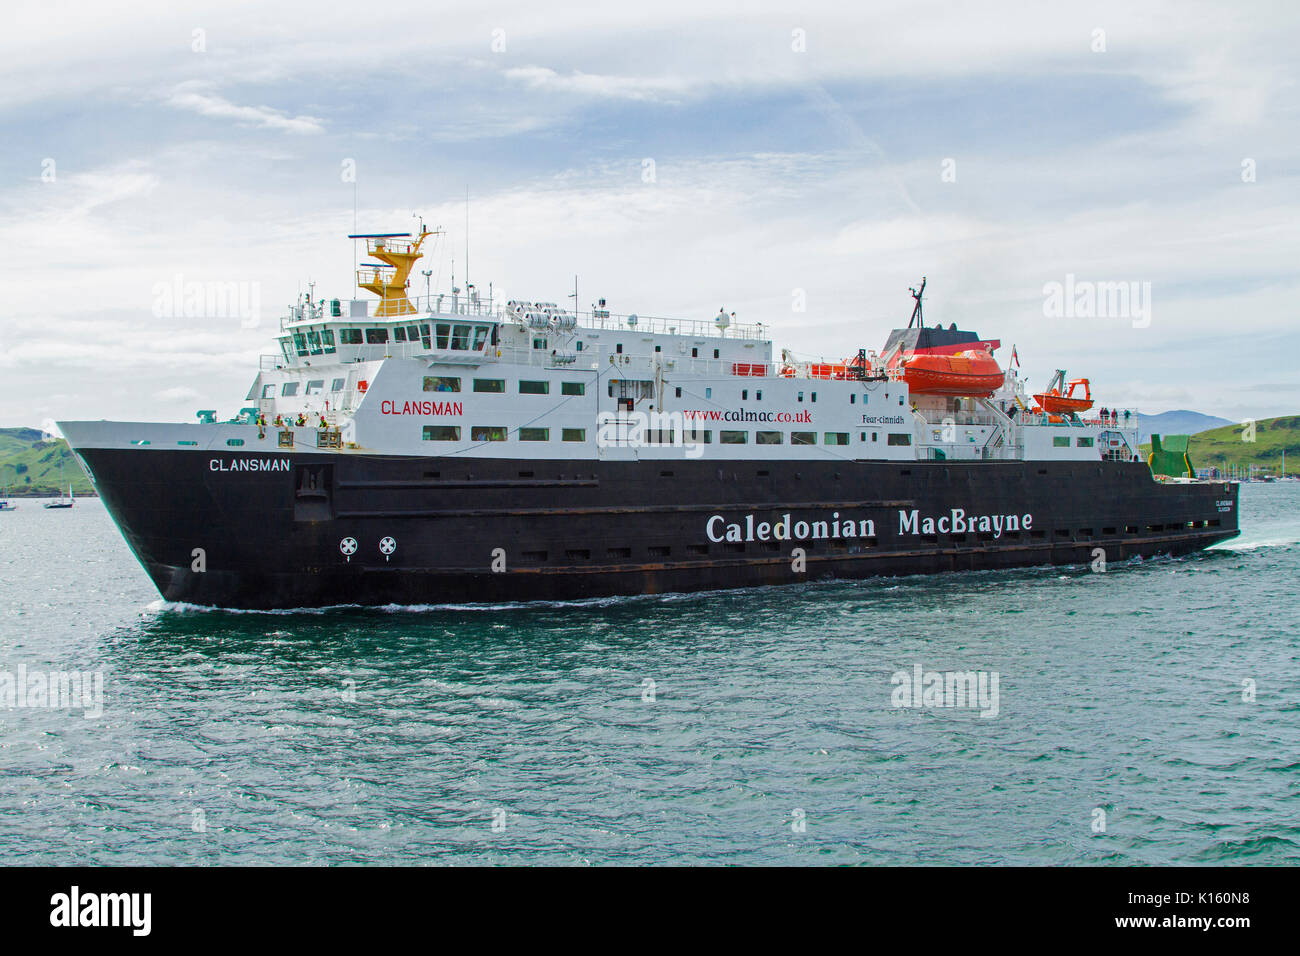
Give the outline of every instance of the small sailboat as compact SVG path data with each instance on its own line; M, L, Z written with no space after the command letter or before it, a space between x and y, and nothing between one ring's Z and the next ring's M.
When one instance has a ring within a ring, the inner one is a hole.
M47 509L68 509L73 507L74 503L73 493L71 484L69 484L67 498L60 497L54 501L45 502L43 507Z

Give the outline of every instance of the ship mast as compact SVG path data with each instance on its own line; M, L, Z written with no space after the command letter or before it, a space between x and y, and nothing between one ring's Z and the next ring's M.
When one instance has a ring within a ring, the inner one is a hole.
M909 290L915 301L915 305L908 328L923 328L922 305L922 298L926 284L926 277L923 276L922 282L920 288L910 288Z

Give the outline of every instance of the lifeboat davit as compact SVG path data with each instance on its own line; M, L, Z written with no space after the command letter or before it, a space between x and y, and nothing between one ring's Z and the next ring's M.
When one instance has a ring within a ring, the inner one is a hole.
M1061 385L1057 384L1050 386L1048 391L1033 396L1042 410L1050 415L1058 415L1067 413L1076 414L1090 409L1094 403L1090 395L1090 384L1087 378L1068 381L1068 391ZM1082 397L1075 397L1075 389L1082 385L1084 392ZM1063 378L1063 373L1058 373L1058 377Z
M953 354L913 353L903 358L903 378L913 393L965 397L989 397L1003 385L1005 374L991 354L983 349L961 351Z

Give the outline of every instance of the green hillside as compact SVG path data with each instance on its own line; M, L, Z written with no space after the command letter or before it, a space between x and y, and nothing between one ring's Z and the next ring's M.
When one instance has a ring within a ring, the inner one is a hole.
M42 442L40 430L28 428L1 428L0 433L0 495L53 497L61 493L65 494L70 482L75 495L85 496L93 494L93 487L64 440Z
M1281 475L1282 452L1285 448L1287 474L1294 475L1300 474L1300 414L1261 420L1254 424L1254 442L1247 440L1246 426L1236 423L1191 435L1188 455L1197 470L1231 464L1243 467L1253 464L1274 475ZM1143 456L1149 455L1150 447L1145 445L1141 447Z

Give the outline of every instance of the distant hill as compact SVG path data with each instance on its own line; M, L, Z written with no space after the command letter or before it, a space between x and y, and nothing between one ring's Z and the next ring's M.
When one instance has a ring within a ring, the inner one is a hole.
M1233 424L1230 420L1189 410L1175 410L1152 415L1139 415L1139 442L1148 443L1152 433L1163 435L1192 435L1200 432Z
M43 433L37 428L0 428L0 495L51 497L66 493L69 482L75 495L88 496L94 494L93 487L64 440L46 442L41 440Z
M1286 451L1286 470L1289 475L1300 475L1300 414L1261 420L1254 424L1254 442L1246 440L1249 436L1244 425L1238 422L1191 435L1188 454L1194 466L1200 471L1213 467L1223 468L1228 464L1244 467L1253 464L1274 475L1281 474L1282 450ZM1145 443L1141 449L1142 457L1148 456L1150 449ZM1168 434L1180 434L1171 430Z

